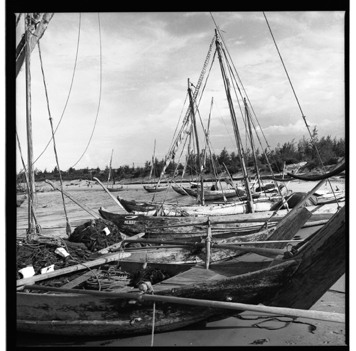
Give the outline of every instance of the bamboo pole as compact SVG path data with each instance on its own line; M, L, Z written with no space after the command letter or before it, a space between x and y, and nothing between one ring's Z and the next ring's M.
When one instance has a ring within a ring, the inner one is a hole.
M99 183L105 191L106 192L108 193L110 197L114 200L115 203L119 205L121 209L122 209L127 213L126 209L122 206L122 205L108 190L100 181L98 178L94 177L92 178Z
M26 119L27 141L28 163L27 167L28 171L28 182L29 180L28 189L28 221L27 240L33 240L36 236L34 225L34 220L32 208L33 208L34 195L35 191L35 179L33 167L33 151L32 128L31 101L31 66L30 68L31 60L30 35L29 24L30 16L28 13L25 17L25 57L26 99Z
M61 192L76 204L84 210L90 214L95 218L97 219L101 217L98 215L93 211L89 208L82 204L81 204L76 200L68 193L62 189L53 184L51 181L46 179L45 182L52 186L53 188L54 189L60 192Z
M207 231L206 246L206 256L205 267L208 271L209 268L211 256L211 236L212 238L211 227L210 221L208 218L208 227Z
M171 296L143 294L141 293L116 293L99 291L75 289L69 289L48 287L35 285L25 285L23 289L29 289L47 291L51 291L60 293L81 294L102 297L128 299L133 300L159 302L189 305L197 307L218 308L242 311L250 311L262 313L268 313L295 317L328 321L339 323L345 323L345 315L340 313L329 312L310 310L297 309L282 307L273 307L269 306L248 304L235 302L229 302L209 300L186 298Z
M201 161L200 156L200 152L199 141L196 123L194 108L194 103L191 91L189 77L188 80L188 92L189 96L191 113L194 130L196 144L197 150L197 164L200 180L201 189L200 190L200 201L203 206L205 202L204 197L204 182L203 178Z

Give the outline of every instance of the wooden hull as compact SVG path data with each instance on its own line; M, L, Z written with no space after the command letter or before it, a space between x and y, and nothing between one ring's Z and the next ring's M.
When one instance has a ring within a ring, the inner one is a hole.
M133 235L144 232L151 237L169 237L173 238L205 235L207 231L207 224L208 216L201 216L195 217L191 216L181 217L174 217L135 215L130 215L120 214L108 211L104 208L100 208L99 213L102 218L109 220L115 224L122 232L128 235ZM223 230L232 233L242 232L247 235L249 230L254 230L262 225L267 221L270 223L275 223L283 219L288 210L281 210L270 221L270 218L274 213L271 211L248 214L221 216L216 216L210 219L214 231ZM311 221L317 221L329 219L336 210L336 203L330 205L326 205L319 209L314 206L310 207L314 211Z
M184 188L180 186L176 186L172 185L172 189L179 194L185 196L189 195L184 189Z
M152 299L139 298L139 290L135 288L106 292L98 291L85 293L79 289L59 292L54 289L49 295L32 292L17 292L17 330L35 333L74 336L124 336L151 333L154 318L155 332L173 330L212 317L225 317L239 312L235 310L217 309L213 302L237 302L256 305L261 304L285 307L310 308L345 271L346 240L345 229L345 208L342 208L322 229L316 232L306 244L298 246L289 255L269 260L256 258L252 262L250 254L243 255L235 260L210 264L209 270L198 266L179 269L179 265L171 265L178 268L180 273L153 285L155 304L155 312L154 316ZM209 308L184 303L185 300L176 300L172 302L172 298L208 300L212 303ZM125 272L129 272L135 263L120 261L120 265ZM287 230L293 223L285 220ZM165 301L163 297L171 297L171 302ZM304 213L309 212L301 208L305 220Z
M16 201L17 207L20 207L23 203L27 197L26 195L18 195Z
M124 189L124 187L122 186L120 187L116 187L108 188L107 187L108 191L113 192L123 191Z
M118 227L120 231L128 235L134 235L140 233L145 232L145 237L149 238L184 239L201 237L206 235L207 231L207 225L206 227L207 218L183 217L158 217L138 215L127 215L119 214L108 211L100 207L99 212L102 218L106 219L112 222ZM236 216L228 216L227 222L214 224L212 230L213 235L217 235L222 238L225 237L238 236L250 234L257 232L264 223L254 222L240 222L236 220ZM271 226L276 223L271 221Z
M151 185L153 186L149 185L144 185L143 187L146 191L151 193L160 192L164 191L168 189L168 186L163 186Z
M137 202L133 200L130 201L117 197L121 204L127 211L137 215L156 216L164 216L177 217L186 216L199 216L203 215L208 216L215 216L241 214L248 213L248 207L246 203L242 201L217 204L193 205L182 206L165 204L154 204L143 202ZM267 200L265 201L261 201L253 203L254 212L262 212L270 210L274 202Z
M147 302L132 304L129 298L91 296L76 294L51 294L17 293L17 330L26 332L73 336L122 336L144 334L151 333L153 319L152 302ZM225 279L218 279L220 275L201 268L195 268L190 277L191 281L203 280L204 282L185 287L179 287L168 279L165 284L156 287L155 294L160 295L206 299L213 299L217 301L225 301L228 295L229 300L250 303L259 303L275 293L284 285L297 266L296 262L289 262L281 265L229 278L221 276ZM200 321L217 314L221 314L221 310L160 302L155 302L155 332L173 330ZM226 312L226 316L232 313Z

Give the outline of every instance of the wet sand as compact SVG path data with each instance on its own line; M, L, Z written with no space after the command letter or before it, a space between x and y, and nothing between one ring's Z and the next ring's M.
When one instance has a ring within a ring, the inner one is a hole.
M179 330L155 334L153 340L151 335L122 338L114 338L93 340L22 334L17 335L17 346L77 346L100 347L151 346L152 342L154 346L310 346L346 346L347 325L338 323L299 318L293 320L292 318L247 312L243 312L241 315L221 320L201 323ZM97 185L91 187L75 185L70 185L65 188L74 197L95 211L101 206L120 212L117 204ZM53 226L53 218L57 219L63 217L61 193L45 191L37 195L37 213L40 213L39 220L43 227ZM345 313L345 274L319 300L311 309L333 312ZM152 200L153 195L144 191L141 185L131 185L126 187L124 191L113 193L114 197L118 195L128 199ZM78 223L93 218L70 200L65 200L69 208L68 213L69 219ZM26 202L18 210L19 226L17 232L18 237L24 236L24 231L26 224L27 207ZM295 191L309 191L316 183L294 181L289 184L289 188ZM185 202L190 200L174 193L164 194L156 194L156 200L165 197L176 202L178 197ZM340 179L332 183L342 190L345 186L344 181ZM52 220L46 221L47 214L51 214ZM60 230L63 234L64 225ZM322 189L328 189L323 184ZM54 217L52 213L57 213Z

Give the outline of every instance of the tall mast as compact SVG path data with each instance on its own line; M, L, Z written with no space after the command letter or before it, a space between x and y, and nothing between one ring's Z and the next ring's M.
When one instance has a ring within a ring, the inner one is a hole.
M25 41L26 45L25 52L25 63L26 85L26 117L27 139L28 167L28 182L29 180L28 189L28 221L27 240L33 239L35 232L33 209L34 192L35 188L34 182L33 157L32 125L31 110L31 85L30 62L31 49L30 46L30 36L31 18L29 13L25 17Z
M200 192L201 190L200 200L201 198L201 204L204 205L204 194L203 179L201 162L200 155L199 139L198 136L196 124L194 109L194 104L190 86L190 81L188 77L188 90L190 105L191 114L193 127L195 136L197 151L197 165L200 178L201 187Z
M112 151L110 160L109 169L108 180L108 184L111 178L112 168L112 162L113 152L113 148Z
M251 120L249 112L248 107L246 100L246 98L244 98L244 103L246 118L248 123L248 127L250 136L250 141L252 150L252 154L253 154L256 171L257 176L258 180L258 183L261 191L262 188L262 185L259 171L258 167L256 154L255 149L254 140L252 131Z
M156 138L154 141L154 148L152 158L151 170L150 171L149 179L151 179L153 170L154 168L155 156L156 142Z
M221 51L221 45L218 38L217 30L215 29L216 42L216 46L223 80L230 111L235 137L235 139L240 157L242 170L244 179L247 196L248 212L254 212L253 207L253 202L249 183L248 176L245 164L244 156L242 152L241 138L240 135L234 108L230 92L230 84L228 79L226 75Z

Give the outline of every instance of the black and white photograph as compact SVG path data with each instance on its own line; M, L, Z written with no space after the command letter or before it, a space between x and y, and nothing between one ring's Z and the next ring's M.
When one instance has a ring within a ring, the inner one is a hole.
M14 12L6 15L8 34L6 52L6 121L7 163L6 214L13 213L6 226L7 278L6 291L14 300L7 310L7 343L19 347L262 347L349 347L349 268L348 158L349 80L349 7L335 6L335 10L273 10L187 11L107 11L97 10L42 12Z

